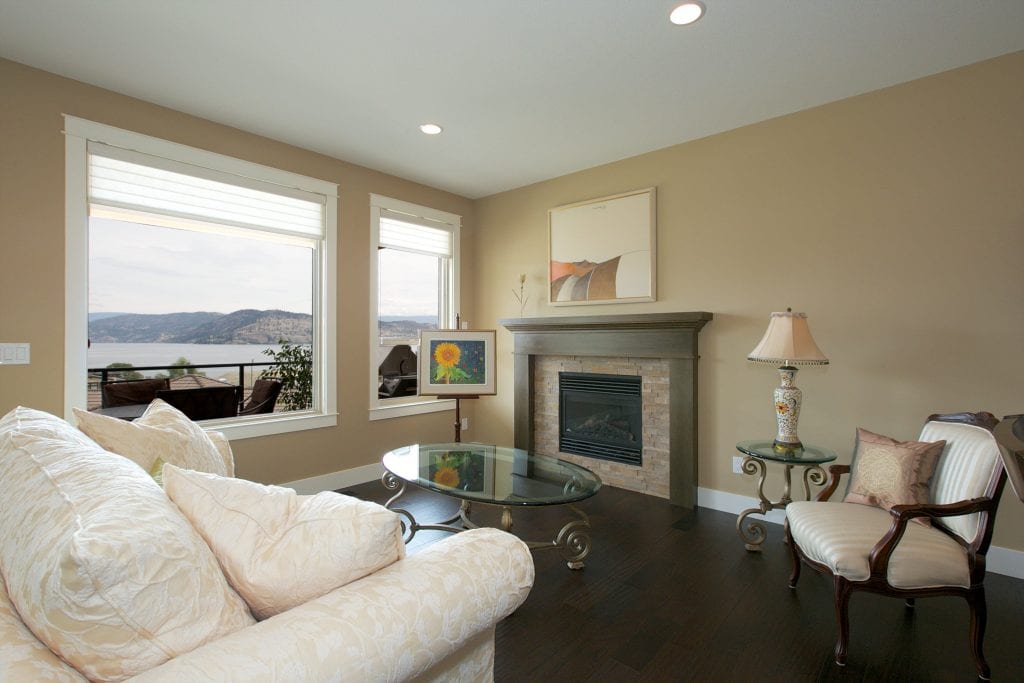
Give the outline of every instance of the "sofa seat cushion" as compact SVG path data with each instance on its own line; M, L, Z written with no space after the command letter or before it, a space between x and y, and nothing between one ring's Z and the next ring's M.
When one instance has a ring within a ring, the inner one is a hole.
M329 491L310 496L300 496L292 489L184 470L169 464L163 469L165 491L211 547L232 587L244 598L257 618L262 619L284 611L376 571L406 556L399 516L380 505Z
M786 506L786 515L792 537L808 559L826 566L835 574L857 583L869 579L869 555L873 547L890 529L893 517L887 510L853 503L798 501ZM940 586L970 586L970 579L966 551L952 538L938 529L909 523L904 535L890 557L887 580L892 587L907 589Z
M134 463L106 452L58 418L18 407L0 421L0 568L11 600L24 623L40 641L92 681L122 680L254 622L243 601L230 589L210 550L156 483ZM41 423L47 423L51 434L39 436Z
M449 659L493 632L494 624L509 615L526 599L534 578L533 560L526 543L498 529L480 528L446 537L366 577L191 652L139 676L138 683L166 681L243 681L247 683L305 683L312 681L414 681L443 672ZM471 674L463 679L460 667L456 676L434 680L480 680ZM487 668L485 680L493 680L493 668Z
M174 407L159 399L152 402L141 417L131 422L75 408L74 412L79 428L106 450L127 457L149 473L157 459L182 467L227 476L229 471L220 450L202 428Z
M84 677L57 656L34 636L22 622L8 596L4 582L0 578L0 681L21 682L48 681L58 683L70 682L83 683L87 681Z

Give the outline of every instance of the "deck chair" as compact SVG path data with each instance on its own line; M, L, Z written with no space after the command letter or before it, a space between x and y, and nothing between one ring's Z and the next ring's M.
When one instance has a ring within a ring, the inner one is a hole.
M193 421L234 417L238 415L241 388L233 385L226 385L172 390L162 390L157 392L156 397L175 407Z
M169 389L169 382L167 378L132 380L106 382L101 385L101 408L107 408L127 405L148 404L155 398L158 391Z
M239 412L239 415L247 415L272 413L283 385L280 380L259 378L255 380L252 391L248 400Z

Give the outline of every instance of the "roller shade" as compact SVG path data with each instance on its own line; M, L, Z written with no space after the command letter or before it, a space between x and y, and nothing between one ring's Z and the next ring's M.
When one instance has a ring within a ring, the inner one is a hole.
M452 256L452 233L448 230L424 226L386 217L382 211L380 226L379 245L382 246L438 256L448 257Z
M297 189L281 187L268 183L96 143L90 143L88 158L88 199L91 204L125 209L175 218L269 231L287 235L321 238L324 234L325 200L323 196Z

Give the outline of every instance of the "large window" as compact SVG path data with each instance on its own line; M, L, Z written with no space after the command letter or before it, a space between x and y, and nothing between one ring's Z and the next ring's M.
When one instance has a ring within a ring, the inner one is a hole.
M418 396L419 330L454 328L458 311L458 258L460 216L371 194L371 221L373 253L371 257L371 363L370 388L371 419L449 408L451 402Z
M333 306L326 303L334 288L334 243L336 216L336 185L73 118L67 116L67 405L100 409L115 393L110 383L130 379L163 379L172 401L226 394L235 396L242 415L235 417L231 399L212 418L215 426L238 438L335 424Z

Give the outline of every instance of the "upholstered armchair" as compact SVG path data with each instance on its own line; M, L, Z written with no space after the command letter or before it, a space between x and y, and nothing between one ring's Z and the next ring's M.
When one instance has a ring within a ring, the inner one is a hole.
M908 468L921 477L917 485L925 499L919 503L876 506L865 502L863 485L872 475L858 477L858 458L870 463L869 449L862 446L860 435L852 466L854 473L845 500L858 502L828 502L840 483L840 475L851 473L851 465L831 465L830 480L816 501L793 502L787 507L786 535L794 563L789 585L795 589L803 564L833 577L837 636L834 661L841 666L846 664L850 631L848 608L853 591L868 591L903 598L911 609L916 598L955 594L966 599L970 609L969 646L980 678L989 679L990 670L983 653L986 616L984 585L986 553L990 544L998 502L1006 480L1004 462L1010 457L991 432L998 422L990 413L962 413L954 415L931 416L921 432L920 442L895 442L875 449L883 458L908 447L923 455L923 470L929 469L928 457L933 457L934 475ZM876 482L900 478L895 468L906 466L898 454L873 474Z

